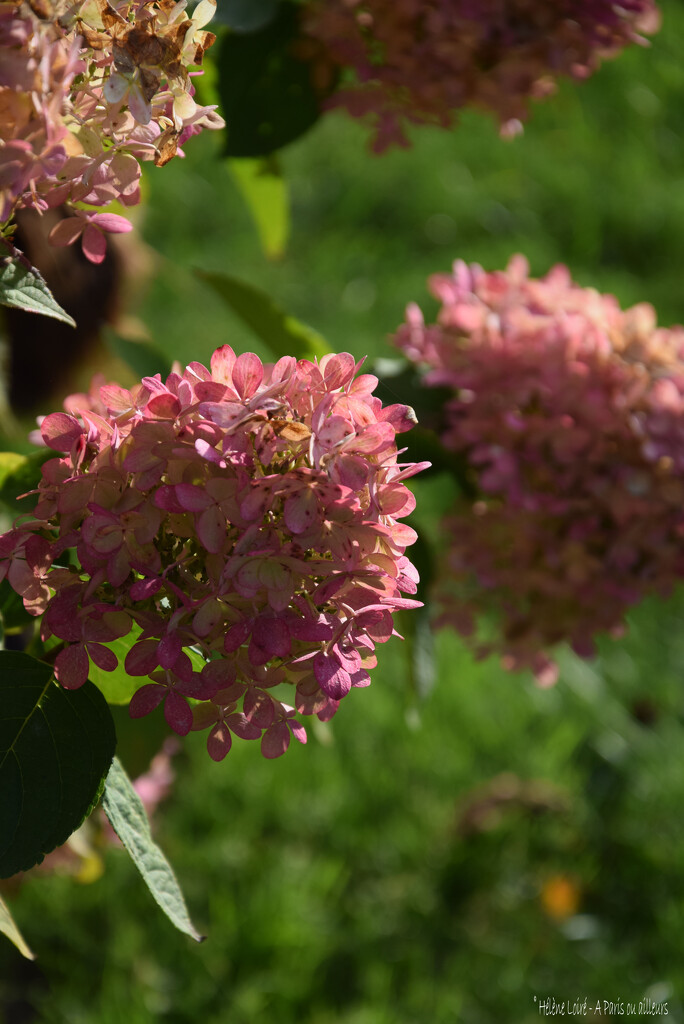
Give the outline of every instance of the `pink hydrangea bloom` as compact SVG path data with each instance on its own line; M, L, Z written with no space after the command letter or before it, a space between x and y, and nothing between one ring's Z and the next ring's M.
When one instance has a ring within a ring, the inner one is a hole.
M580 79L591 75L603 58L615 55L629 42L644 42L640 33L656 31L659 19L655 0L626 0L618 5L611 0L430 0L313 0L304 13L305 30L325 47L340 67L352 71L355 78L345 79L329 105L342 108L355 117L370 117L374 132L374 149L379 153L391 145L406 146L405 124L430 124L449 128L457 110L473 105L492 112L501 123L503 135L520 131L530 100L552 93L556 77L563 75Z
M91 661L107 672L118 667L110 642L130 635L125 671L142 680L129 708L135 718L162 704L168 724L182 736L192 729L209 729L208 750L216 761L226 756L233 735L260 740L265 757L282 755L293 736L304 743L307 735L296 714L329 718L352 688L369 685L375 647L392 636L394 609L415 607L417 574L405 554L416 533L401 521L416 504L404 481L425 465L400 463L395 436L413 425L412 409L401 405L385 406L372 394L378 379L369 374L354 377L360 366L349 353L326 356L318 363L286 357L266 366L252 352L237 356L227 344L213 354L210 370L197 362L162 379L150 376L130 391L111 383L66 400L66 411L45 416L40 425L43 442L60 455L44 464L35 511L0 538L0 572L21 595L30 614L43 615L41 636L62 641L55 662L56 677L68 689L84 684ZM278 684L290 684L286 702ZM77 560L64 557L73 547Z
M557 670L547 651L555 643L568 640L580 655L591 656L595 633L621 631L626 611L648 594L666 595L684 573L684 327L657 328L653 308L643 303L623 312L614 297L574 284L566 267L556 266L541 280L530 279L526 259L516 255L504 272L487 273L480 266L456 262L452 275L437 275L430 279L431 291L442 304L436 324L425 325L419 309L411 305L394 341L410 359L427 369L425 383L454 389L444 411L443 444L456 455L465 495L446 524L449 540L448 568L437 585L443 623L453 624L483 654L498 650L508 668L532 666L540 682L552 683ZM487 639L477 629L493 618L495 625Z
M183 141L203 128L223 128L223 122L212 107L197 107L188 68L199 63L215 37L202 29L216 10L216 0L202 0L190 18L185 14L186 0L123 0L111 4L106 0L76 0L68 3L55 0L51 15L38 16L42 6L18 0L0 0L0 227L10 222L16 210L28 206L40 211L65 204L75 216L83 216L74 203L100 208L116 200L128 207L140 202L140 161L153 160L160 166L172 158ZM89 211L90 223L76 232L77 221L69 220L70 242L81 236L86 257L98 263L104 258L105 232L121 231L121 217ZM66 244L67 231L59 223L50 239L56 244Z

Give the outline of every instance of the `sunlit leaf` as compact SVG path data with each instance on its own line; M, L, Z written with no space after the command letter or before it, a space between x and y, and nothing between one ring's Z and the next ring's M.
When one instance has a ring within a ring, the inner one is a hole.
M203 940L190 919L182 892L172 869L163 853L152 838L148 819L142 804L119 760L115 758L107 777L103 801L104 810L112 826L140 872L152 895L166 915L177 928L199 942Z
M31 960L35 959L34 955L26 943L13 918L7 905L0 895L0 933L6 935L24 957Z
M290 214L288 188L277 163L274 158L266 159L233 159L229 163L231 172L256 225L264 252L268 258L275 259L281 257L285 251L290 229Z
M115 735L111 715L102 694L89 682L77 690L67 691L54 682L51 667L23 653L0 651L0 864L0 877L7 877L38 864L49 851L64 843L85 818L99 798L115 749Z
M264 292L252 285L227 275L212 272L196 271L199 278L207 283L227 304L231 309L268 347L276 358L291 355L299 358L316 356L321 357L330 351L328 344L320 334L295 318L288 315Z
M0 304L51 317L75 327L76 323L70 315L57 303L40 273L34 268L27 266L19 257L5 256L0 259Z

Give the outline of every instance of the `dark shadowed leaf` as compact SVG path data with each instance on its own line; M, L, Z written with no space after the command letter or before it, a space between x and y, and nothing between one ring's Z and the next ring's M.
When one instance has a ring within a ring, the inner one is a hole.
M103 807L112 826L140 872L152 895L166 915L177 928L199 942L203 940L190 919L182 893L172 869L162 852L152 838L148 819L142 804L119 760L115 758L108 774L103 799Z
M151 343L140 341L132 341L124 338L110 330L105 330L104 335L107 346L111 354L125 362L140 378L147 376L153 376L159 372L163 379L169 374L171 365L167 355Z
M25 654L0 651L0 854L0 877L8 877L40 862L47 853L64 843L85 818L99 798L114 753L116 741L112 718L103 696L90 682L75 691L66 691L54 682L51 667Z
M312 65L303 59L298 45L299 21L298 5L284 1L279 6L273 20L260 30L249 34L230 33L222 39L217 59L221 110L229 129L226 155L238 157L258 157L270 154L298 138L316 122L321 113L320 100L313 83Z
M0 619L5 636L20 632L27 627L35 624L36 619L27 612L24 606L22 598L14 590L6 579L0 583Z
M262 28L274 19L278 6L279 0L220 0L211 27L217 24L223 24L229 26L234 32L253 32Z
M51 317L76 327L75 321L56 301L39 272L34 268L27 266L21 259L10 256L0 257L0 304Z
M196 271L198 277L209 285L228 305L231 309L268 347L277 359L289 354L298 358L316 356L321 357L330 351L328 344L318 332L285 313L268 295L252 285L227 275L202 271Z

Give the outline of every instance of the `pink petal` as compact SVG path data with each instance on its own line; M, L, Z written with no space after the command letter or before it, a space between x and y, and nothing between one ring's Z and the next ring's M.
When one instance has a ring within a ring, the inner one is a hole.
M175 494L178 501L185 510L194 512L203 510L213 503L213 499L201 488L195 485L181 483L175 486Z
M249 352L241 354L236 360L232 373L233 383L240 397L244 400L251 398L263 380L263 364L256 354Z
M353 356L347 352L336 354L328 354L320 360L320 368L322 372L327 390L332 391L344 386L353 378L356 363Z
M210 364L211 368L212 376L218 382L228 385L232 385L232 370L236 360L235 353L230 345L226 344L215 350L212 355Z
M289 497L284 504L284 518L287 526L295 536L304 533L315 523L318 511L318 502L315 492L309 489L302 489L296 494Z
M191 729L193 721L192 711L186 700L179 694L172 690L168 690L164 706L164 716L167 723L173 731L182 736L186 735Z
M254 642L271 656L284 657L290 653L291 647L290 633L285 623L280 619L269 616L259 616L254 623L252 633Z
M75 689L81 687L87 680L89 668L88 656L82 644L73 644L63 649L56 657L54 667L55 676L62 686L67 689Z
M222 761L230 750L232 743L232 739L230 732L225 723L219 721L211 730L207 739L207 749L210 757L216 762Z
M44 418L40 427L41 436L46 445L56 451L67 452L83 433L83 428L75 418L64 413L52 413Z
M70 217L62 220L53 227L48 237L49 243L54 246L59 247L67 246L73 244L81 235L85 229L87 223L85 219L80 217Z
M125 217L110 213L97 213L89 217L90 222L95 225L102 231L110 233L126 233L132 231L132 225Z
M411 406L398 404L394 404L383 408L378 415L378 420L389 423L397 433L401 433L413 428L418 422L415 412Z
M288 718L286 724L288 725L296 739L303 744L307 744L307 735L306 730L302 723L298 722L296 719Z
M202 670L201 675L203 682L205 699L212 699L220 690L225 690L235 682L236 676L236 669L230 662L225 659L217 659L207 663Z
M290 743L291 734L286 722L278 722L266 731L262 737L261 746L261 752L264 757L271 759L281 756L287 751Z
M245 643L251 632L251 622L247 620L237 623L229 628L224 637L224 649L227 653L231 653L235 651Z
M349 450L365 452L367 454L374 454L383 450L394 442L395 430L390 423L375 423L363 429L348 446Z
M118 659L115 653L110 649L98 643L89 643L86 645L88 655L95 664L104 671L111 672L115 670L118 666Z
M261 692L250 689L245 695L243 703L244 714L247 718L261 729L266 729L272 725L275 715L275 708L272 699Z
M104 261L106 254L106 240L104 234L93 225L89 223L84 230L82 238L82 247L84 254L89 261L95 264L99 264Z
M328 656L320 651L313 660L314 673L317 681L323 692L334 700L338 701L348 694L352 685L350 675L340 664L334 656Z
M150 415L160 419L174 420L179 414L181 410L181 404L179 400L176 396L168 393L153 396L147 404L145 412Z
M157 651L158 663L164 669L170 669L174 667L182 651L182 643L176 632L170 632L163 636L158 645Z
M197 534L200 541L209 553L217 553L221 551L225 543L227 535L226 519L217 504L211 504L199 517L197 524Z
M161 684L151 683L143 686L135 692L129 704L129 714L131 718L139 718L148 714L156 708L164 698L167 692L167 688Z
M125 660L125 669L128 674L134 676L147 676L159 666L158 648L159 644L157 640L150 638L137 642L127 654Z
M132 584L129 591L130 597L135 601L144 601L159 591L163 584L163 580L156 578L140 579Z
M234 713L229 715L226 721L232 731L241 738L247 740L257 739L261 736L262 730L260 726L248 720L246 716L242 713Z

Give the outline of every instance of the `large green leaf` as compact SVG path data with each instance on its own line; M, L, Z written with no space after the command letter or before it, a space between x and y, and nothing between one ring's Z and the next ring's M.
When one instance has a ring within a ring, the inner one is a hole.
M275 157L265 159L234 159L229 162L230 171L255 223L265 255L271 259L280 258L284 253L289 234L290 222L289 196L287 186Z
M24 957L31 960L36 959L25 941L14 920L7 905L0 895L0 932L6 935Z
M49 851L64 843L85 818L99 798L114 753L116 741L112 718L103 696L90 682L75 691L66 691L54 682L51 667L25 654L0 651L0 854L0 877L7 877L38 864Z
M152 838L149 823L143 805L120 762L115 758L107 777L103 801L104 810L113 828L136 865L155 900L174 925L197 941L203 940L190 919L182 893L172 869L163 853Z
M222 39L217 59L221 110L228 127L227 156L256 157L268 155L298 138L314 124L321 114L320 97L314 88L312 65L302 58L298 49L299 17L298 4L282 2L273 20L258 31L247 34L229 33Z
M18 255L0 257L0 304L51 317L75 327L76 323L70 315L57 303L44 280L38 271L29 265Z
M287 355L298 357L322 356L331 351L328 344L320 334L295 318L288 315L264 292L252 285L228 275L202 271L196 271L199 278L207 283L227 304L231 309L268 347L277 358Z

